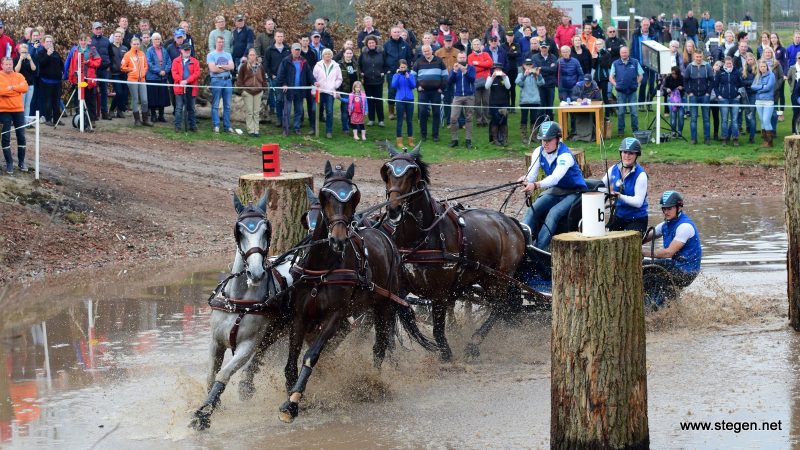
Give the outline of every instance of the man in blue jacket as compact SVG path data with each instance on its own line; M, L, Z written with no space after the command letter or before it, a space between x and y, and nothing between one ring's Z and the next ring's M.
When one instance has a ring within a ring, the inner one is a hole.
M609 82L617 91L618 113L618 135L623 137L625 126L625 116L626 108L630 110L631 116L631 126L632 132L638 131L638 114L636 106L625 106L628 104L636 102L636 91L643 77L643 70L638 61L630 57L630 52L628 48L624 46L620 48L620 59L616 60L612 65L609 74Z
M450 123L451 140L450 147L454 148L459 145L458 138L459 118L463 109L465 119L465 148L470 149L474 148L471 141L472 133L472 122L473 108L475 101L474 97L475 93L474 85L476 76L476 71L474 66L467 63L467 54L461 51L457 56L457 61L454 65L450 74L448 82L453 91L454 95L451 106Z
M651 27L650 20L644 17L641 22L641 27L635 31L631 39L631 57L641 63L642 59L642 46L644 41L658 41L658 34ZM651 102L655 94L655 87L658 74L649 68L643 67L643 79L640 84L638 98L638 102ZM648 106L648 111L652 110L652 106Z
M254 46L255 38L253 30L249 27L245 25L245 18L243 14L239 14L234 17L235 27L232 33L231 53L234 60L234 63L237 68L240 62L245 59L247 50ZM235 75L236 70L235 68L234 73Z
M307 95L307 91L302 89L289 89L289 87L310 87L315 82L310 65L307 61L301 54L301 45L298 43L293 43L291 47L291 54L282 61L278 69L276 84L281 87L285 97L283 113L283 135L287 136L289 132L290 126L292 126L295 134L299 136L303 118L303 102ZM290 123L291 117L294 120Z
M92 26L92 31L91 46L95 47L101 59L101 65L96 72L98 78L109 79L110 75L109 69L111 65L111 41L103 35L103 24L100 22L94 22ZM107 82L103 81L97 82L100 93L100 107L103 120L113 120L108 111L108 89Z
M709 114L710 94L713 88L714 79L712 67L704 60L702 51L698 49L693 55L693 59L692 63L687 65L683 73L684 81L684 85L687 95L688 103L692 105L701 105L703 121L704 145L710 145L710 129ZM698 106L690 106L691 119L690 123L691 135L691 144L697 145L697 128Z

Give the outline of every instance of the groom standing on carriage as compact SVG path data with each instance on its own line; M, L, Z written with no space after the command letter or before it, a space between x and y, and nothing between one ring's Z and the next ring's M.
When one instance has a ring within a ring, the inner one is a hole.
M526 175L521 176L518 181L525 184L524 192L528 193L536 189L547 189L532 205L523 219L523 223L530 228L533 236L537 236L535 244L537 248L547 251L551 240L562 218L567 215L571 206L587 188L583 175L570 149L561 141L562 131L557 122L548 121L541 124L537 138L542 144L533 151L531 165ZM544 172L545 178L536 182L540 167Z

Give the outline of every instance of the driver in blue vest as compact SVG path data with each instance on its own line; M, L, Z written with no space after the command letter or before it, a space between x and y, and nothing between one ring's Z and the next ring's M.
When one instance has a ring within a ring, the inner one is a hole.
M620 162L609 169L602 181L604 185L608 187L608 194L616 198L616 204L613 215L607 225L608 230L614 231L629 230L638 231L643 237L646 232L648 221L648 204L646 199L648 187L648 176L642 166L636 161L641 154L641 144L639 140L631 137L624 138L619 146Z
M643 256L657 258L653 263L663 266L672 276L675 283L678 287L685 287L692 283L700 271L702 252L701 244L697 228L693 222L682 210L684 203L681 194L676 191L666 191L661 195L660 204L665 220L648 233L645 237L644 242L649 242L659 237L663 237L663 248L655 249L652 253L649 245L643 248Z
M558 123L551 121L542 122L537 138L542 144L532 152L532 162L527 173L517 180L525 185L523 192L529 193L535 189L546 189L533 204L523 219L523 223L530 227L534 234L538 233L535 246L547 252L553 235L556 231L559 222L569 211L572 205L587 188L583 175L570 149L561 141L562 131ZM536 181L540 167L546 176L540 181Z

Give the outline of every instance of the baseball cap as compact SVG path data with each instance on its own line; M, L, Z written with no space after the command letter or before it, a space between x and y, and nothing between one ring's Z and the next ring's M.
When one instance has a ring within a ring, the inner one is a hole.
M540 48L549 48L549 46L547 42L545 41L541 41L540 44Z
M92 29L101 28L103 28L103 24L101 22L97 21L94 21L92 25Z
M462 28L458 31L461 33L469 33L469 30L466 28Z
M243 14L237 14L234 18L235 21L240 21L245 19L243 18L245 18Z
M299 43L295 43L291 45L291 50L301 50L302 47L301 46Z
M534 64L531 58L526 58L523 62L523 64L530 65Z
M493 35L489 37L489 41L497 41L498 39L498 37L494 35Z
M176 29L174 35L175 38L182 37L186 37L185 31L181 28Z
M453 39L452 35L450 34L448 34L443 37L444 41L452 41Z
M586 82L592 81L592 76L589 74L585 74L583 78Z
M191 50L191 45L187 43L185 43L181 45L180 49L183 50Z
M494 68L503 68L503 63L499 62L495 62L493 65Z
M316 32L312 32L311 35L312 39L314 37L321 37L320 33Z
M506 36L513 36L514 34L514 32L510 30L508 31L506 31Z

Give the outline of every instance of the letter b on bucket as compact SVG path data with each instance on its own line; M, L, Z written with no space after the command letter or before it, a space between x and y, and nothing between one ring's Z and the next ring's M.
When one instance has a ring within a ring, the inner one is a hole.
M598 237L606 235L605 220L605 208L604 204L605 198L605 194L600 192L589 192L582 194L582 234L587 237Z

